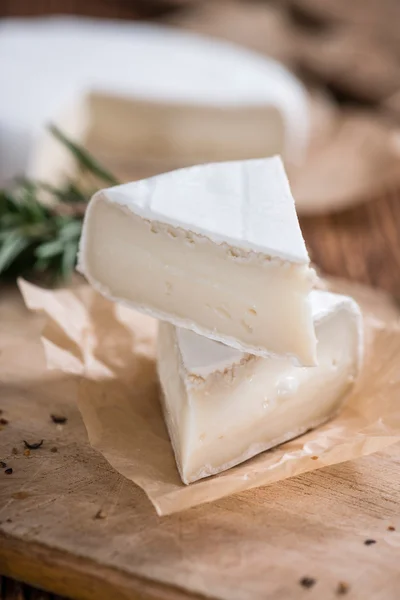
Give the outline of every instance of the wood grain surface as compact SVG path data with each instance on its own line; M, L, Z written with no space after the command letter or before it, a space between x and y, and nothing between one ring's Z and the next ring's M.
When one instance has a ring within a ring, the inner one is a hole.
M296 599L306 592L310 598L334 598L345 589L351 598L397 599L400 582L400 520L398 495L400 472L399 447L394 447L380 454L317 471L273 485L244 493L169 517L159 518L141 490L118 474L89 446L85 429L75 402L75 380L45 373L39 338L42 320L28 315L15 289L3 291L0 300L0 400L3 422L0 434L0 458L14 471L10 475L0 470L0 573L60 594L83 600L114 600L136 598L181 600L206 596L226 600ZM23 441L35 442L44 439L42 447L26 453ZM64 425L54 424L49 416L56 413L68 418Z
M396 298L400 298L400 190L394 190L334 215L330 215L302 218L301 225L312 260L327 274L339 276L384 289L393 294Z
M74 398L74 382L44 375L43 357L38 339L42 321L27 314L16 290L0 291L0 410L9 423L0 430L0 458L14 469L12 476L0 475L0 573L70 597L86 600L141 598L190 598L205 595L228 600L297 598L305 592L312 598L336 598L339 590L348 588L349 598L397 599L400 586L400 516L398 495L400 470L399 446L385 453L312 473L171 517L159 519L141 491L112 470L90 447ZM376 285L400 294L400 196L393 192L338 214L304 219L302 225L313 260L327 272ZM5 600L43 597L37 590L3 579L1 591ZM23 439L34 441L44 438L43 447L25 457ZM52 411L68 415L68 423L60 429L49 420ZM316 579L317 583L306 591L299 582L302 577ZM378 543L365 546L366 539L374 539ZM94 518L100 509L105 519Z
M73 382L59 379L41 380L43 369L42 355L38 340L41 321L27 315L15 289L0 295L0 408L10 423L0 431L0 457L15 470L9 478L1 472L0 501L0 573L76 598L92 600L127 598L188 598L205 594L220 598L297 598L305 592L313 598L336 598L341 581L349 586L349 598L397 599L400 586L400 516L398 495L400 470L399 447L395 447L384 454L333 467L165 519L158 519L141 491L121 478L89 447L81 418L74 404ZM393 192L335 215L302 219L302 225L313 260L327 272L376 285L400 295L400 195ZM38 592L8 580L3 580L0 597L10 599L36 598ZM25 458L22 440L45 438L44 447ZM56 410L68 414L68 423L61 432L50 421L49 414ZM302 577L316 578L317 584L305 591L299 582ZM106 519L94 519L99 509L105 513ZM39 422L30 415L41 409ZM375 539L378 543L365 546L365 539Z

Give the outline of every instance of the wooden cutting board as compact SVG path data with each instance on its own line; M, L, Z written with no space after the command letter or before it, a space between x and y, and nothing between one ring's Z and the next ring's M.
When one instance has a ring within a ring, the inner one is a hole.
M27 314L16 290L0 288L0 409L8 424L0 425L0 457L14 470L10 476L0 469L0 572L48 590L84 600L183 599L206 597L230 600L328 599L343 596L353 599L398 600L400 587L400 452L399 445L377 455L303 475L269 487L248 492L174 516L159 518L140 489L120 476L88 444L85 430L74 400L74 381L45 373L39 340L40 320ZM313 259L326 272L377 285L400 297L400 193L391 193L332 217L303 218L302 225ZM342 93L357 95L365 89L365 78L377 75L365 62L356 80L343 77L340 62L347 64L347 46L330 58L329 69L321 70L319 53L307 52L308 42L304 35L303 51L294 50L297 58L324 82L324 77ZM3 14L25 13L33 8L24 0L6 0ZM104 14L125 15L133 9L104 3ZM44 438L43 446L25 457L23 439L33 442ZM292 48L281 41L281 30L272 23L276 47L286 53ZM67 424L58 427L49 419L52 412L68 416ZM313 7L324 3L295 0L281 6ZM260 27L260 44L270 44L272 38ZM86 12L86 5L69 0L75 12ZM326 56L332 46L330 37L323 46L316 40ZM383 90L370 79L367 90ZM248 31L240 20L238 30L242 36ZM376 2L379 16L386 13ZM48 9L54 10L53 2L47 1ZM252 32L251 46L257 41Z
M335 598L343 594L351 598L397 599L400 588L400 458L398 445L383 453L321 470L168 517L159 518L141 490L120 476L89 446L85 429L74 401L74 380L45 372L39 337L41 319L27 314L16 289L1 289L0 303L0 417L7 420L0 429L0 456L14 472L8 475L0 469L0 573L64 595L83 600L178 599L209 597L225 600L249 600L313 598ZM379 283L395 292L399 283L399 270L397 228L399 198L387 197L357 213L303 222L314 260L338 274ZM30 442L44 441L42 447L25 456L23 440ZM51 413L68 417L64 426L51 422Z

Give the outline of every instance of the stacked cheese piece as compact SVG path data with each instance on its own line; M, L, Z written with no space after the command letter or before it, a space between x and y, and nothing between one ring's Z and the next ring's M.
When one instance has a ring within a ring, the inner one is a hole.
M80 250L80 268L94 287L106 296L161 319L158 344L158 368L162 389L165 416L182 480L187 483L224 470L323 423L337 412L356 377L360 366L362 335L360 310L352 299L312 289L315 282L286 176L280 158L275 158L202 165L172 172L105 190L94 196L87 210Z

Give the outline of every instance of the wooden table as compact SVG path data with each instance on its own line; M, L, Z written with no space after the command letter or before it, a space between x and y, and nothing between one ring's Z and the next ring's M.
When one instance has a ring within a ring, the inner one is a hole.
M209 596L223 600L296 599L303 596L328 599L347 594L349 598L397 600L400 588L399 447L393 446L383 453L317 471L165 518L159 518L141 490L113 471L106 461L89 446L82 421L74 401L74 382L63 377L45 376L38 336L42 320L28 315L15 289L1 294L0 315L0 404L9 421L0 433L0 454L15 470L10 477L0 473L0 573L81 600L115 600L137 598L184 600ZM308 219L302 224L315 262L331 272L378 284L398 294L400 281L399 240L400 195L392 194L338 216ZM42 448L24 456L23 438L46 439ZM48 417L52 411L61 411L68 416L68 422L60 431ZM24 598L21 594L3 597Z
M335 215L301 218L301 225L312 259L325 273L346 278L384 289L400 299L400 189L394 189L388 193Z

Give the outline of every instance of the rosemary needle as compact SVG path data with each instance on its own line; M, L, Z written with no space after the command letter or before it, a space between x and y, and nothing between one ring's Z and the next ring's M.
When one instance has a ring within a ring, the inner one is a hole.
M59 187L23 178L17 179L9 189L0 190L0 278L12 278L33 273L44 272L54 279L65 279L71 274L75 266L84 210L87 202L93 193L104 184L113 186L118 183L115 177L105 169L83 148L71 140L55 126L51 124L49 132L73 155L80 173L91 175L98 185L88 189L74 181L69 180ZM53 201L45 206L39 198L43 191L50 195Z

